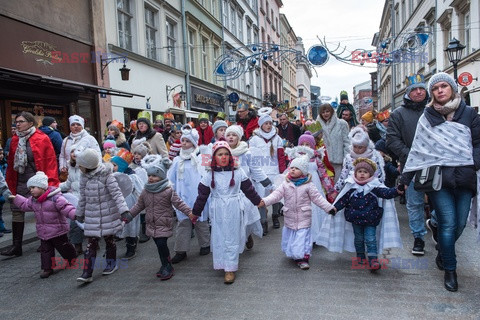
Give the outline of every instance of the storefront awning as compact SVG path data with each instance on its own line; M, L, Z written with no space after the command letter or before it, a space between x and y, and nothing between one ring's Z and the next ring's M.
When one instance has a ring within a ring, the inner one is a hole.
M133 93L118 90L75 81L26 72L0 67L0 82L6 81L10 82L35 85L38 85L55 89L60 89L84 93L104 94L130 98L134 96L140 97L144 97L146 96Z

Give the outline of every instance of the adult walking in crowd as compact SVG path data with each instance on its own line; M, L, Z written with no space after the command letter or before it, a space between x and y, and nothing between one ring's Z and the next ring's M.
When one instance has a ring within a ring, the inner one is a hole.
M162 135L152 128L151 121L147 118L141 118L137 119L137 126L138 130L135 136L134 141L140 139L145 138L150 145L152 149L152 154L159 154L163 157L168 157L168 153L166 145Z
M101 154L100 148L96 139L92 136L84 129L85 125L85 120L81 117L77 115L73 115L69 117L70 130L70 134L63 141L59 161L60 171L64 173L68 173L68 164L70 160L70 157L72 145L80 145L86 148L90 148L96 151Z
M242 139L244 141L248 141L252 134L255 129L259 128L257 112L252 108L248 108L248 105L242 104L238 106L236 116L236 124L241 126L244 131L244 135Z
M419 82L412 83L407 88L404 97L404 104L392 112L387 129L386 142L386 147L398 158L401 168L404 167L412 145L418 121L423 113L428 100L428 96L425 83L419 77ZM424 255L424 235L427 233L424 216L424 203L425 193L414 189L412 181L406 191L406 207L409 219L409 224L414 240L412 254L417 255Z
M48 136L54 148L57 159L59 158L61 150L63 140L61 134L56 130L57 124L56 120L53 117L45 116L42 121L42 125L38 129L40 130Z
M323 139L326 147L329 160L334 168L335 174L334 180L336 183L341 173L344 157L350 153L350 140L348 136L349 132L349 126L345 121L334 116L335 112L333 108L330 104L327 103L320 106L319 111L319 115L317 119L320 123L323 129Z
M408 186L416 171L428 167L441 166L442 182L441 189L437 191L433 190L427 193L434 206L438 223L438 240L441 263L436 262L438 267L445 270L444 277L444 287L450 291L458 291L458 286L456 270L457 262L455 251L455 243L461 235L465 227L470 210L472 198L477 193L477 178L476 171L480 169L480 117L476 111L465 103L458 92L458 88L454 79L446 73L441 72L433 75L428 84L428 91L432 98L418 121L416 132L405 166L401 181Z
M108 134L107 138L108 140L109 136L113 137L115 141L117 149L118 148L122 148L126 149L130 151L130 146L128 142L124 133L124 127L123 123L122 123L117 120L113 120L111 124L108 127Z
M6 181L12 194L14 195L19 194L25 197L30 197L30 191L27 185L27 181L39 171L43 171L48 177L48 185L53 186L59 186L57 160L53 146L48 136L36 128L34 116L28 112L21 112L15 116L16 130L16 134L12 137L6 175ZM25 213L13 204L11 205L12 217L12 232L13 244L1 252L2 255L9 256L22 256L22 245L25 220Z
M287 140L288 142L288 146L297 146L298 144L298 140L301 134L301 132L300 127L290 122L288 118L287 114L283 113L278 116L279 122L277 126L278 131L278 135L283 139Z
M340 94L340 103L338 107L337 108L337 117L342 119L346 121L348 124L350 129L358 125L358 123L354 107L350 104L348 100L348 96L347 92L343 90Z

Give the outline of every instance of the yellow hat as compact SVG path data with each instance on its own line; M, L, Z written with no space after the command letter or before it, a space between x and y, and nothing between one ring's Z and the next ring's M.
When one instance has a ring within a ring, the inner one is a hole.
M199 121L203 120L207 120L208 122L209 118L209 115L206 113L201 113L198 115L198 119Z
M151 121L151 116L150 112L146 111L140 111L137 116L137 119L144 118L149 119L147 120Z
M164 119L163 115L159 114L160 115L156 115L155 120L155 121L159 120L163 122L164 120Z
M373 122L374 116L372 111L369 111L367 112L366 113L362 115L361 119L362 119L368 122L369 123Z
M223 112L218 112L216 116L217 119L220 119L225 120L226 116L227 115Z

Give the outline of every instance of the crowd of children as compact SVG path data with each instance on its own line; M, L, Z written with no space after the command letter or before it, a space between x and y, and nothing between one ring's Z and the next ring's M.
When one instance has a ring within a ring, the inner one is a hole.
M253 236L260 238L269 232L266 206L271 206L273 229L281 228L280 215L284 216L281 246L287 257L293 259L300 269L308 270L314 242L334 252L355 251L360 262L364 263L368 257L371 270L379 269L377 257L383 248L401 246L397 219L394 204L388 200L404 192L399 188L385 188L385 169L387 173L388 186L392 187L391 164L386 168L385 162L390 160L379 143L376 151L365 130L358 126L350 132L351 152L345 159L340 179L334 184L334 169L330 163L322 138L322 129L319 123L309 123L306 132L299 138L297 147L286 148L273 123L270 108L260 108L258 126L248 141L243 141L244 132L241 126L231 125L221 119L210 125L208 115L200 115L198 130L190 125L171 124L166 142L168 156L155 155L146 138L134 139L130 147L124 136L109 126L109 135L103 144L103 156L83 145L72 145L69 150L68 179L57 188L47 186L47 178L43 172L39 172L27 182L32 196L28 198L9 194L4 181L0 178L0 186L4 196L23 210L35 212L38 236L41 240L42 279L53 274L54 249L68 262L83 252L82 244L86 236L83 274L76 280L91 283L99 241L103 238L106 244L106 261L103 276L118 270L116 240L125 239L126 252L121 259L131 259L136 256L138 237L153 238L161 261L161 268L156 274L162 281L174 277L173 265L185 260L190 251L190 240L195 233L202 256L212 253L214 269L223 270L225 284L233 283L239 267L239 255L254 244ZM167 241L173 235L175 256L171 257ZM377 238L377 225L381 230Z

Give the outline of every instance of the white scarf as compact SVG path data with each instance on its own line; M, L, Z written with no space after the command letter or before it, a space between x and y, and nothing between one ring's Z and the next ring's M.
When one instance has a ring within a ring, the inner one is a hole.
M350 154L353 160L361 157L371 159L373 154L374 148L373 142L371 141L370 141L365 152L361 154L359 154L355 153L353 149L353 145L351 146L351 150Z
M179 179L183 181L184 173L184 169L185 171L184 164L185 160L191 160L192 162L192 167L196 169L198 172L198 163L197 154L199 153L199 149L198 147L194 148L193 147L185 150L184 149L180 149L179 158L179 168L178 166L179 174Z
M231 152L233 156L237 156L237 157L242 155L248 151L249 149L248 144L244 141L240 141L237 145L236 147L231 149Z
M271 140L277 133L277 131L275 127L272 127L271 131L267 133L260 128L257 129L253 132L257 135L267 140Z
M446 121L436 126L432 127L426 117L422 114L417 125L415 136L405 165L404 172L410 172L419 170L430 167L435 165L455 167L473 165L473 150L471 132L470 128L460 123L450 121Z
M17 147L14 158L14 170L21 174L25 173L25 168L27 164L27 142L32 135L33 135L36 130L37 129L33 126L28 129L24 131L17 131L16 133L19 138L18 146Z
M362 194L365 195L369 193L375 188L380 187L384 187L384 186L380 181L378 178L374 178L370 181L367 183L363 185L358 184L355 180L353 176L349 176L345 181L345 185L336 198L336 202L344 195L349 191L353 189L356 190L352 193L351 197L352 195L364 193ZM379 204L381 207L381 203L379 200Z
M75 134L71 132L70 134L70 138L74 141L73 145L74 144L79 141L84 137L88 135L88 132L84 129L83 128L80 132Z

